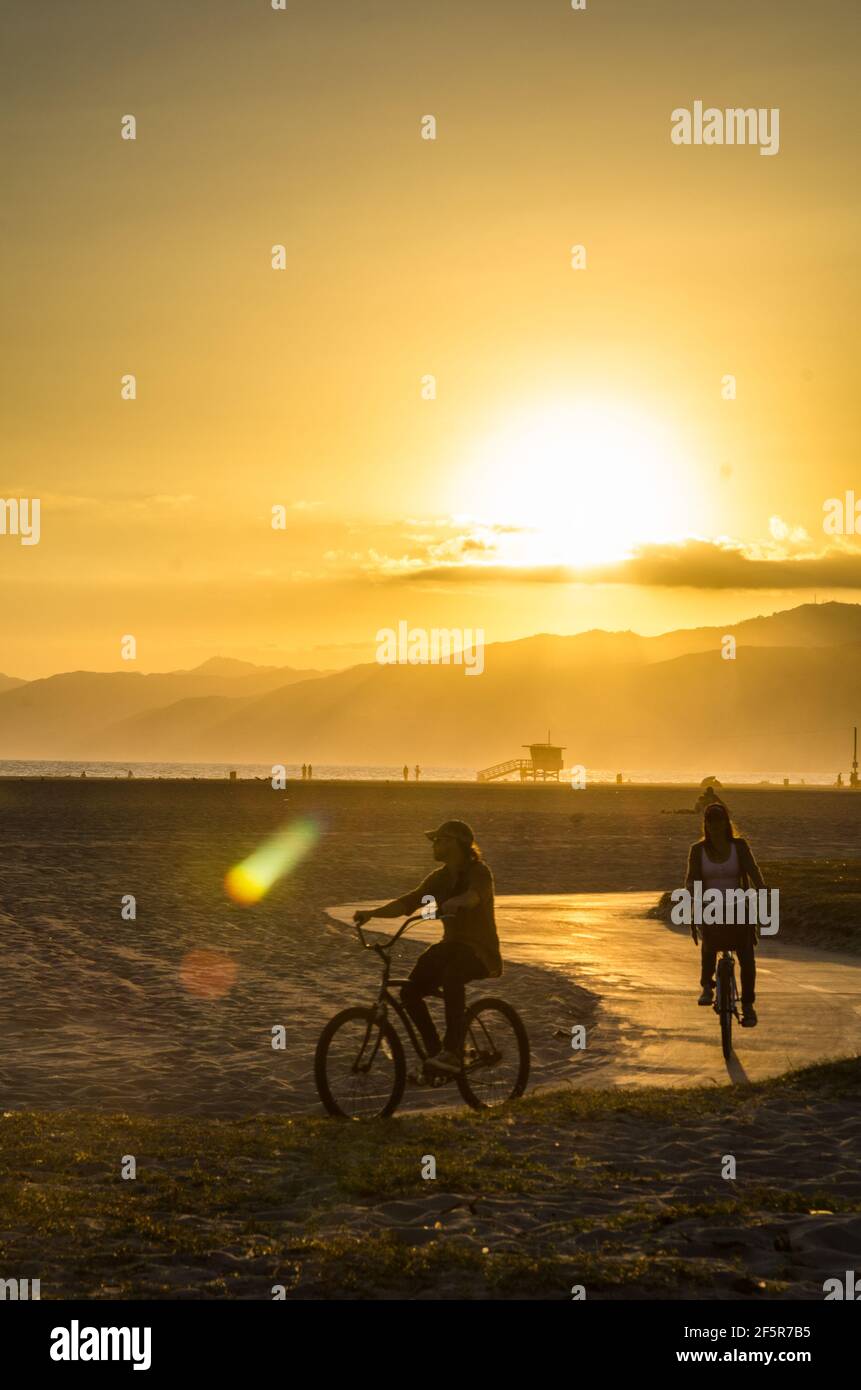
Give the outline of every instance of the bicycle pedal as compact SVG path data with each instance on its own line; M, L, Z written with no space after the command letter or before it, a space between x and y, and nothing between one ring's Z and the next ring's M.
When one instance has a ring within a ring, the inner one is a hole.
M455 1076L445 1073L438 1073L434 1072L428 1074L428 1078L425 1084L432 1088L436 1089L450 1084L456 1080Z
M423 1073L413 1071L407 1074L407 1083L414 1086L421 1087L427 1087L432 1084L429 1078Z
M414 1086L424 1089L434 1089L446 1084L455 1078L439 1075L433 1075L426 1073L410 1072L407 1077L407 1081Z

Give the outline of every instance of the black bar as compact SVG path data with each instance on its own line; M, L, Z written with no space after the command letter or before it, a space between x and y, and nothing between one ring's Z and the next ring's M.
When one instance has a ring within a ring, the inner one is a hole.
M383 1348L387 1365L422 1366L428 1374L428 1337L439 1354L452 1356L475 1377L498 1368L512 1375L515 1359L536 1373L552 1374L554 1380L577 1376L585 1361L601 1363L601 1374L635 1373L638 1379L673 1368L716 1364L730 1370L753 1363L768 1371L795 1364L821 1377L854 1364L858 1336L858 1310L842 1301L687 1301L557 1300L456 1301L443 1298L411 1301L105 1301L6 1302L0 1305L0 1331L5 1365L15 1364L18 1375L47 1372L59 1376L133 1373L133 1360L53 1360L51 1345L70 1351L96 1345L86 1328L130 1329L128 1342L115 1344L142 1362L147 1357L144 1329L150 1329L149 1367L142 1372L157 1380L178 1373L242 1377L241 1388L278 1368L286 1379L330 1377L333 1368L367 1368L376 1348ZM66 1329L70 1341L63 1340L55 1329ZM137 1343L131 1341L131 1328L140 1330Z

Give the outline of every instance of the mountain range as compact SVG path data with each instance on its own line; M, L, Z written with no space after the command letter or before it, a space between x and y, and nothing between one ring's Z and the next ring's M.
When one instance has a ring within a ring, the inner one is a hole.
M722 627L677 630L653 637L593 630L573 636L541 635L486 646L482 676L467 675L462 666L359 665L335 673L267 667L217 657L191 670L160 674L72 672L28 682L0 675L0 759L37 759L352 764L483 766L524 755L522 745L551 735L566 747L565 764L619 770L629 775L659 767L668 775L744 769L776 775L833 774L848 767L853 724L861 723L861 604L812 604ZM720 649L727 634L737 642L735 659L723 659Z

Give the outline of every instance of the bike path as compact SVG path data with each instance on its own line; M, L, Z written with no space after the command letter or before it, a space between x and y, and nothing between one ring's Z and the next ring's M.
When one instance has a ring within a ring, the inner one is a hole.
M858 957L797 946L785 934L763 939L757 953L757 1029L733 1028L733 1055L726 1064L721 1053L718 1018L712 1009L699 1007L699 952L686 928L674 928L644 915L656 902L655 892L496 897L496 912L503 958L512 972L520 963L563 975L597 996L600 1002L596 1019L587 1036L588 1065L577 1068L578 1054L570 1052L570 1082L586 1085L689 1085L693 1083L758 1080L818 1061L861 1053L861 961ZM430 942L440 938L441 924L431 921L410 927L410 939ZM329 916L347 924L356 908L374 904L356 903L330 908ZM369 929L388 934L399 926L399 920L370 922ZM520 1004L527 1028L531 1031L529 1006ZM491 991L505 995L505 976Z

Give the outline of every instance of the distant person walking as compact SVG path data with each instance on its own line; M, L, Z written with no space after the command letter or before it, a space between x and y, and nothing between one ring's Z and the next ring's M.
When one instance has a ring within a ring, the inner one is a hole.
M415 779L418 783L420 777L421 771L420 765L416 764L414 769Z
M308 780L311 780L313 775L313 769L311 764L309 763L307 767L307 776Z
M690 847L685 887L692 893L695 882L702 883L702 892L715 888L722 892L726 904L726 891L765 888L764 880L747 841L738 835L732 823L728 809L722 801L715 799L704 809L702 838ZM755 949L757 937L756 923L729 924L699 925L701 936L701 994L697 1002L702 1006L712 1005L714 997L716 960L719 949L736 950L740 965L741 981L742 1027L756 1027L757 1017L754 1006L756 975ZM694 943L698 942L698 926L692 923L691 932Z
M388 918L411 915L432 898L439 915L445 914L443 939L423 951L401 991L402 1002L416 1025L430 1056L426 1067L451 1074L461 1071L465 1007L465 985L468 981L502 975L502 964L494 913L494 883L490 868L483 862L470 825L454 819L425 834L432 844L434 859L441 865L411 891L377 909L357 911L353 919L361 926L373 918ZM424 998L442 986L444 996L446 1027L442 1045Z
M302 780L306 780L308 775L308 770L307 765L303 763L301 771Z
M407 765L403 765L403 780L408 783L409 777L409 769Z

